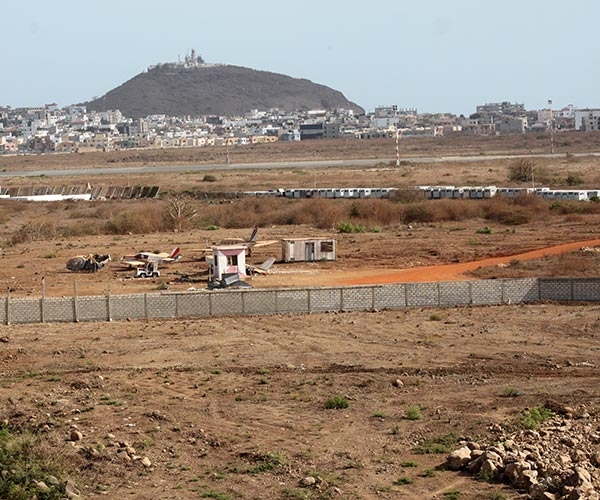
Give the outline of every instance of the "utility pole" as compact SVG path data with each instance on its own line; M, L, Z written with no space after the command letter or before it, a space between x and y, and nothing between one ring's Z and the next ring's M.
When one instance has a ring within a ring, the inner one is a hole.
M400 165L399 152L399 131L397 123L396 126L396 166L398 169Z
M229 165L230 163L229 145L230 135L230 127L226 127L225 139L226 151L226 164Z
M552 105L552 101L550 98L548 101L550 117L549 120L550 134L551 150L551 154L554 154L554 127L553 116Z

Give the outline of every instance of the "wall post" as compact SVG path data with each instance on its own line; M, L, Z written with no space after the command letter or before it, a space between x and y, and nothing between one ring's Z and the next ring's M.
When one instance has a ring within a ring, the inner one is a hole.
M11 322L10 313L10 300L11 302L10 286L7 290L6 309L6 323L8 326Z
M107 317L107 321L112 321L111 306L111 299L110 290L108 287L106 291Z
M78 302L77 287L77 283L75 280L73 283L74 289L73 302L73 306L74 322L78 322Z

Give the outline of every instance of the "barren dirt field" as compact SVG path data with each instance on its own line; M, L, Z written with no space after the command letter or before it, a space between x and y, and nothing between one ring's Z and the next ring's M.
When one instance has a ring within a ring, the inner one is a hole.
M519 423L524 410L548 407L558 416L554 427L584 425L587 431L554 452L557 459L580 449L595 489L599 488L600 438L600 305L546 303L516 306L401 310L352 313L68 324L3 325L0 332L1 426L13 432L32 432L59 470L71 498L213 499L511 499L532 497L500 481L446 469L446 456L463 440L492 445L527 433ZM248 280L256 288L537 276L599 276L600 213L564 207L543 211L518 224L481 217L458 217L472 205L458 205L456 220L397 222L367 232L339 233L333 219L330 227L302 224L264 224L258 203L270 210L288 210L289 206L257 200L242 206L253 213L236 227L192 228L166 232L56 235L41 230L53 224L97 224L98 212L110 219L139 207L149 218L162 200L132 200L91 204L0 202L3 265L0 284L12 296L55 296L77 294L129 293L206 288L206 264L199 249L224 238L248 236L254 223L259 224L259 240L301 236L334 237L338 243L337 261L283 264L279 245L256 248L249 260L258 264L271 255L278 259L269 274ZM203 173L98 176L89 178L5 177L3 186L77 184L157 184L164 194L182 189L219 191L321 186L508 185L509 160L486 160L484 154L546 153L542 139L450 141L406 143L406 156L483 155L480 162L453 160L393 168L394 143L376 141L355 153L356 143L323 142L305 149L233 151L240 161L349 157L374 158L373 167L337 169L281 169L265 171L218 171L208 187ZM76 167L218 162L223 152L165 152L0 158L4 172ZM542 180L555 187L565 187L565 178L576 175L584 188L600 187L599 159L591 155L574 158L566 153L594 153L599 149L596 135L575 135L557 139L560 156L536 159ZM142 250L167 250L181 246L182 261L162 267L159 279L136 279L117 264L120 256ZM97 273L70 273L64 266L70 256L109 252L114 260ZM23 227L38 229L39 238L14 238ZM305 209L324 212L331 207L314 199ZM198 210L207 214L215 205L202 202Z

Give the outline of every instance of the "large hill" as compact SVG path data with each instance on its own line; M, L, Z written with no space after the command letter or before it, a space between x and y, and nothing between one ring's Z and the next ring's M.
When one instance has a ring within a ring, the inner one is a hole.
M294 78L281 74L228 65L208 65L192 68L162 65L140 74L95 100L85 103L88 109L99 111L118 109L126 116L134 118L155 114L164 114L172 116L220 115L225 116L239 115L254 109L263 110L274 108L289 111L307 109L326 109L343 108L362 113L365 109L346 99L341 92L305 79Z

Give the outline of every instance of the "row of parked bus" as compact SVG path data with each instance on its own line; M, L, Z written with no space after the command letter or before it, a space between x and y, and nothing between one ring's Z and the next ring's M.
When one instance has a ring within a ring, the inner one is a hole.
M534 194L545 199L583 201L588 201L600 198L600 190L567 190L559 189L553 190L547 187L508 187L486 186L465 186L461 187L445 185L435 186L417 186L416 189L422 191L426 199L487 199L499 195L511 198L521 195ZM379 198L390 198L397 192L399 188L366 188L301 188L243 192L243 196L265 197L270 196L297 199L317 198L338 199Z
M547 187L528 188L510 187L482 186L463 187L449 186L420 186L417 188L423 191L427 199L484 199L491 198L498 195L514 198L520 195L534 194L544 199L561 200L586 201L597 199L600 197L600 190L587 190L559 189L553 190Z
M360 188L304 188L282 189L263 191L258 191L246 192L245 195L256 196L273 196L297 199L312 198L328 198L332 199L361 198L388 198L398 189L394 188L371 188L364 187Z

